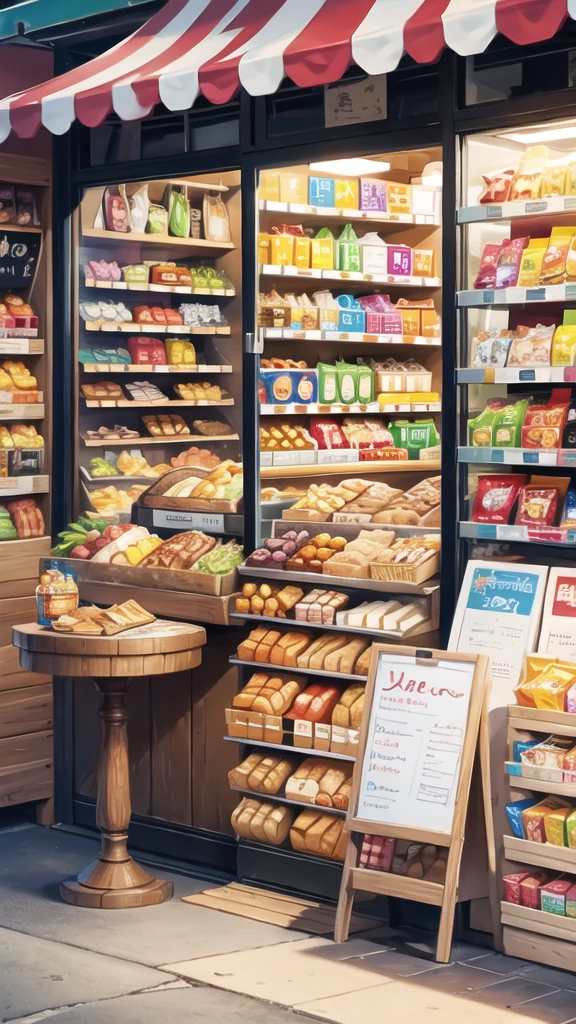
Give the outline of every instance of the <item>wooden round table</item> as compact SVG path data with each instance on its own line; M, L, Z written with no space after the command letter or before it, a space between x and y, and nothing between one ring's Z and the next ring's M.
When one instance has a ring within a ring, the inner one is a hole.
M198 666L201 661L201 647L207 641L204 628L196 625L157 620L153 623L110 636L100 636L60 633L32 622L13 629L13 643L19 650L20 663L23 670L62 677L91 679L103 695L98 713L103 723L101 747L98 764L96 822L102 837L101 855L80 873L77 878L64 881L59 888L64 901L83 907L117 909L146 906L161 903L173 896L173 883L149 875L127 852L128 829L131 813L125 695L133 678L180 672Z

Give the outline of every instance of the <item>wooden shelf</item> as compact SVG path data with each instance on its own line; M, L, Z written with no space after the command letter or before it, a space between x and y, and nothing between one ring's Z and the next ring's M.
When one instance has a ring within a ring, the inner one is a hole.
M335 760L339 760L353 762L357 759L352 755L341 754L314 748L296 747L290 745L270 743L269 742L238 737L224 736L223 739L228 742L232 742L243 745L261 747L272 750L286 752L307 757L312 756L324 757ZM237 616L229 616L234 619ZM314 807L317 805L310 805Z
M327 589L342 588L356 590L368 590L373 592L395 594L408 594L416 596L426 596L435 590L438 586L438 578L432 578L422 584L406 583L395 581L385 581L373 579L334 576L327 574L286 570L251 567L242 564L238 570L240 575L275 580L286 583L297 582L316 586L321 585ZM321 530L323 523L312 524ZM576 793L576 784L574 788Z
M328 813L334 816L342 817L346 817L347 811L340 810L332 807L327 807L307 802L293 800L273 794L267 794L261 793L247 789L241 789L230 786L231 791L253 799L265 798L266 802L270 801L297 808L301 811L308 810L318 811L324 813Z
M43 403L9 403L7 404L0 404L0 421L5 420L16 420L20 421L31 420L40 420L45 418L45 407Z
M136 446L155 444L192 444L198 442L208 443L230 441L239 441L239 435L234 433L229 435L211 436L193 434L161 437L142 437L122 439L88 439L81 437L85 447L94 447L119 446L129 448Z
M207 373L233 373L233 368L231 364L206 365L202 364L189 365L169 364L160 365L148 364L137 364L115 363L108 364L100 363L87 363L79 365L84 373L104 373L108 374L129 373L147 374L152 373L165 374L180 373L196 374Z
M212 251L229 251L235 248L233 243L213 241L204 239L182 238L172 236L162 233L142 233L132 232L126 233L110 231L99 228L84 228L82 233L84 239L98 240L108 242L150 244L159 247L175 247L187 249L193 252Z
M279 340L328 341L336 343L348 342L358 344L406 345L426 347L430 348L442 346L441 339L395 334L377 334L316 330L299 330L288 328L264 328L264 339L269 340Z
M503 925L508 925L538 934L566 940L572 943L576 943L576 919L571 918L502 901L501 906ZM574 963L566 964L565 968L574 969Z
M43 228L40 226L21 226L17 224L2 223L0 226L0 232L6 231L11 232L38 234L42 234Z
M560 711L544 710L514 705L509 705L508 709L510 725L520 730L533 731L540 731L548 734L553 733L568 736L576 736L576 714Z
M383 284L387 287L438 289L443 285L439 277L405 276L397 276L385 274L367 274L329 269L322 270L310 268L301 269L295 266L286 266L267 264L259 266L259 272L261 276L268 277L299 278L313 281L318 279L336 281L351 285L373 286L379 284Z
M6 477L0 478L0 501L7 497L43 493L48 493L50 486L48 475L43 474L42 475L15 477Z
M440 460L407 460L400 462L361 462L328 464L324 465L316 464L297 466L265 466L260 468L260 479L311 477L330 475L352 474L359 477L365 474L404 472L412 472L416 471L424 473L440 472L441 468Z
M396 227L404 225L411 226L417 225L433 227L440 226L440 221L436 220L433 214L401 214L395 215L391 213L338 207L314 206L310 204L304 204L265 200L258 200L259 211L277 214L281 213L290 214L317 219L337 221L343 222L359 220L365 222Z
M566 798L576 798L576 783L551 782L522 776L506 775L511 789L515 789L530 790L536 792L543 792L547 794L556 794Z
M125 584L96 580L78 579L78 587L81 600L96 604L109 605L135 599L140 605L153 614L187 622L191 621L217 625L229 625L228 610L236 595L226 596L200 595L189 592L176 591L156 586L149 587L136 585L132 582ZM71 565L79 560L70 560Z
M232 297L236 295L235 289L196 289L192 286L180 285L164 285L152 283L141 283L135 284L125 281L98 281L94 279L88 279L81 283L84 288L107 290L138 293L169 294L218 298L219 297Z
M357 867L351 869L350 886L354 888L380 895L391 896L429 904L441 907L444 893L444 885L382 871Z
M305 622L301 622L291 618L282 618L261 616L254 614L245 614L233 611L230 614L230 619L236 621L246 621L250 625L273 626L270 628L283 627L316 631L323 633L334 633L351 634L370 637L378 642L397 641L403 641L414 635L418 635L424 632L431 632L436 628L429 622L426 630L419 628L417 634L410 632L406 634L398 631L385 631L373 629Z
M14 356L15 355L40 355L44 354L45 348L45 343L44 339L38 338L0 338L0 355Z
M297 416L326 415L330 416L339 415L374 414L413 415L424 414L428 415L442 410L440 402L389 403L383 404L378 399L373 402L364 404L358 403L349 405L312 403L307 405L292 403L287 405L267 403L262 403L259 408L261 417L273 416L278 417L297 415ZM418 406L425 406L425 408L418 408Z
M126 399L122 399L116 401L108 399L85 399L86 408L150 408L159 409L179 407L202 408L228 407L234 405L234 399L219 401L203 401L169 400L164 402L160 401L150 401L146 402Z
M548 843L541 843L510 836L504 834L504 855L509 860L562 872L576 873L576 849L558 846Z
M290 668L289 671L304 675L324 678L330 678L336 681L361 683L366 684L367 677L361 675L315 670L307 668ZM282 666L274 665L235 658L229 658L229 664L247 666L252 668L256 671L261 671L268 670L276 674L287 670ZM301 625L305 628L305 623Z

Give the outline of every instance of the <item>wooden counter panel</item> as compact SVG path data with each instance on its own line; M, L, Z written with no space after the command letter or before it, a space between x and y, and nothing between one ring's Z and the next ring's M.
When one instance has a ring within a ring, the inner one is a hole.
M0 739L0 807L13 805L34 800L51 798L53 790L53 730L47 731Z
M48 730L53 727L53 714L52 683L0 692L0 739Z

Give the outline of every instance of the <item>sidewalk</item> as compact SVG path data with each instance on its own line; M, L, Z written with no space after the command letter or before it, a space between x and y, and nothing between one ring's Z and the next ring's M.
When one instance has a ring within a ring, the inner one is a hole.
M123 912L95 911L68 906L58 900L58 882L79 870L96 852L96 841L30 826L0 833L0 1021L28 1023L53 1017L56 1024L169 1024L198 1021L219 1023L233 1015L239 1024L295 1024L298 1016L346 1024L395 1017L405 1024L421 1024L422 1019L436 1018L444 1024L520 1024L576 1022L576 976L496 955L476 946L454 947L454 964L441 967L420 955L428 950L425 942L405 941L386 927L336 946L331 941L182 903L179 897L209 887L205 882L163 872L175 882L175 899L161 906Z

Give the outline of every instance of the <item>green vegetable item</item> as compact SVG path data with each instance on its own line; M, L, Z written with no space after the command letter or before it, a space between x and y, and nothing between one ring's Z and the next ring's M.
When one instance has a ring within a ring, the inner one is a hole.
M5 541L17 539L18 535L17 530L12 521L9 512L4 506L0 506L0 541Z
M346 224L336 242L336 253L337 269L350 272L360 272L362 268L361 255L361 248L358 242L357 236L351 224Z
M90 475L94 478L108 477L118 475L118 472L115 466L103 457L97 457L90 460Z
M184 238L189 237L190 221L189 203L185 196L181 193L172 188L169 201L169 211L168 232L171 236Z
M223 544L220 540L213 549L205 555L192 567L193 571L197 571L214 575L225 575L233 571L238 565L242 564L244 557L242 546L233 541Z

